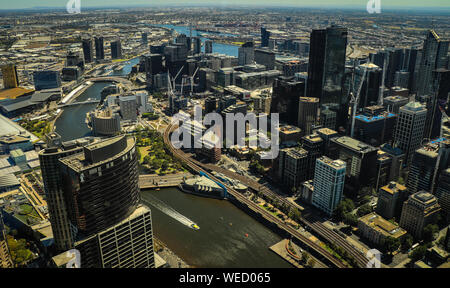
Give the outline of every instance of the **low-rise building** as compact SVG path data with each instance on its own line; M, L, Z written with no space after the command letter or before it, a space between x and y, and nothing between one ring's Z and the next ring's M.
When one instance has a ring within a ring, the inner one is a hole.
M406 231L400 227L398 225L388 221L379 215L373 212L358 219L358 229L360 236L368 240L376 245L382 245L385 239L389 237L400 239L406 234Z

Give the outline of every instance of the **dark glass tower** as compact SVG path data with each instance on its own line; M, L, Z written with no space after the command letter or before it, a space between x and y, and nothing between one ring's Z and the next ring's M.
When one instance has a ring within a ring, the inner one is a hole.
M267 47L269 46L269 42L271 34L266 28L262 27L261 28L261 47Z
M105 58L104 51L104 41L103 37L95 37L95 42L96 58L97 60L101 60Z
M85 63L89 63L93 62L93 46L92 39L90 38L86 38L82 40L82 46L83 50L84 58Z
M307 97L315 97L320 99L321 109L326 110L328 109L336 113L336 129L341 132L345 129L348 116L348 95L344 95L343 90L347 40L347 29L334 25L326 29L313 30L311 34L308 74Z
M118 40L111 42L111 58L114 59L118 59L122 58L122 48L120 39L116 39Z

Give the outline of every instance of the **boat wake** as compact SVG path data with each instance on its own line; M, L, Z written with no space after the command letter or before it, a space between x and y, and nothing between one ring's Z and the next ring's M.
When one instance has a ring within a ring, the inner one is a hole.
M146 194L146 195L142 197L142 201L153 206L165 214L171 217L179 222L184 225L190 228L195 230L199 230L200 228L197 224L171 207L169 206L165 203L153 196L148 194Z

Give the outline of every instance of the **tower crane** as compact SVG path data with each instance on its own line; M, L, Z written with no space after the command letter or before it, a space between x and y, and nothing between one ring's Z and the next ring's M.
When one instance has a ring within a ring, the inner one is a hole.
M190 95L192 98L193 92L194 79L199 69L199 68L198 66L194 73L190 78L190 81L191 87Z
M357 107L358 107L360 94L366 77L367 70L367 66L364 67L363 75L359 84L359 86L356 95L353 95L353 93L350 94L351 98L350 102L353 103L352 112L352 117L351 132L351 136L353 139L354 133L355 119L356 115L356 111Z

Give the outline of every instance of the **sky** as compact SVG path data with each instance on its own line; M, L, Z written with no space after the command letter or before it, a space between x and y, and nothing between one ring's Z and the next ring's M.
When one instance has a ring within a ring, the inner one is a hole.
M341 7L346 8L365 9L366 5L369 0L81 0L81 8L86 7L111 7L128 6L143 5L147 6L164 5L176 5L180 4L185 5L231 5L241 5L288 6L311 7ZM398 8L409 9L421 7L433 8L432 7L450 8L450 0L381 0L381 8ZM69 0L0 0L0 10L7 9L25 9L37 7L59 7L64 8Z

